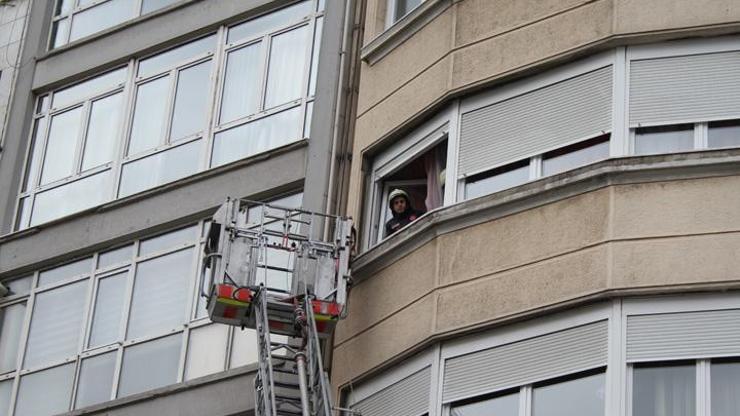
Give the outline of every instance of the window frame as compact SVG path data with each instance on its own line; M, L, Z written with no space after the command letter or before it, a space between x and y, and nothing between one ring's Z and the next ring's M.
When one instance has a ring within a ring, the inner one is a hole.
M146 55L130 59L127 63L64 86L37 94L25 155L24 166L13 218L14 231L18 231L58 220L102 204L124 198L120 191L124 168L141 160L202 139L203 143L198 156L198 165L185 177L198 174L255 155L247 155L226 163L214 163L213 156L216 137L219 133L270 117L284 111L295 110L299 112L295 136L265 150L259 150L257 154L309 138L307 114L312 110L315 98L318 57L325 13L320 0L305 0L308 11L300 16L277 22L255 35L228 43L228 33L231 28L266 17L286 9L281 7L243 21L222 25L217 29L206 34L199 34L179 43ZM256 42L262 42L262 77L260 81L260 111L224 123L220 123L228 53ZM264 107L269 72L270 44L272 38L306 26L306 55L300 82L300 97L269 109ZM184 137L170 139L175 109L175 97L181 71L210 61L209 84L206 98L203 130ZM111 162L82 171L80 167L89 125L89 116L93 101L118 93L122 94L116 145ZM128 155L136 107L138 87L161 77L170 77L163 128L157 146ZM84 108L75 150L75 170L72 175L40 186L52 117L78 107ZM37 198L42 193L91 177L105 171L110 173L102 201L80 210L51 215L51 219L34 222ZM78 99L59 108L51 108L54 95L65 89L117 70L125 70L123 83L97 90L94 95ZM212 35L214 43L210 51L196 54L169 64L154 72L138 77L139 63ZM132 195L182 179L182 177L134 191ZM27 177L34 162L38 164L33 178ZM44 119L43 132L33 134ZM42 148L36 151L39 139ZM39 161L32 160L38 152ZM102 3L86 6L84 10Z
M191 332L214 324L205 316L197 316L199 303L198 283L202 250L207 238L203 231L208 219L181 224L162 232L144 236L126 243L103 248L93 254L75 258L48 268L33 271L30 292L0 299L0 308L22 303L26 305L19 342L15 369L0 373L0 382L11 380L11 410L16 408L21 379L30 374L35 374L64 365L75 365L69 405L65 411L78 409L77 400L83 360L109 353L115 354L112 390L106 401L118 398L123 356L130 347L144 344L166 337L176 335L180 337L180 349L175 383L190 380L186 376L187 357ZM151 334L136 338L127 338L127 332L130 325L133 292L138 266L145 262L185 251L192 250L192 258L188 268L184 290L186 302L183 312L182 323L170 328L158 330ZM26 359L30 331L38 295L81 283L87 285L84 289L85 296L77 342L74 354L28 367L24 363ZM121 297L122 305L118 334L114 341L99 345L90 344L101 280L122 274L126 280L122 293L116 293ZM90 262L85 272L65 277L61 280L39 287L39 276L44 272L76 261L82 258ZM138 255L143 241L155 238L192 227L192 235L185 240L171 243L150 253ZM124 247L131 247L131 252L126 259L103 267L98 267L100 255ZM216 373L231 369L233 339L239 329L228 327L226 336L224 362Z
M72 0L72 5L69 11L65 12L61 12L61 5L64 0L56 0L53 4L53 15L50 23L47 44L47 50L50 51L61 48L69 44L98 36L98 34L116 26L123 25L140 17L154 13L167 8L184 0L174 0L169 4L146 13L142 12L145 0L135 0L131 7L132 17L114 25L102 28L78 39L70 40L72 25L75 17L79 14L116 0L96 0L89 4L80 6L78 0ZM56 31L54 30L55 24L66 19L68 22L64 31L62 43L55 47L54 44ZM55 12L60 9L60 14Z
M396 15L397 6L399 2L405 0L386 0L385 30L394 25L398 22L404 17L408 15L418 8L422 6L424 2L429 0L420 0L419 4L411 8L404 14L400 16Z

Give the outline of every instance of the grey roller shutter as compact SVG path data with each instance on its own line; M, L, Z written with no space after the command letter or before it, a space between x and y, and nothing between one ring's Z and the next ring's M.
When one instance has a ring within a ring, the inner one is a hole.
M608 66L576 77L463 114L461 121L459 160L459 174L466 175L534 155L611 129L612 85L612 67Z
M735 118L740 116L740 51L631 61L630 65L629 110L630 125L665 123L692 122L724 118Z
M443 402L450 402L496 391L501 389L523 385L555 377L606 365L608 352L608 321L602 321L590 324L476 352L446 360L445 365L443 392Z
M353 410L361 412L362 416L419 416L428 412L430 387L431 385L431 368L427 367L389 386L351 406Z
M727 310L662 314L627 316L627 361L646 361L689 358L701 358L734 355L740 355L740 310Z

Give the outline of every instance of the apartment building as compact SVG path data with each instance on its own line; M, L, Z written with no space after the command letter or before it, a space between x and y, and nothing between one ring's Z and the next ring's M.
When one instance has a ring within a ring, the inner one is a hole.
M332 379L342 405L366 416L592 415L727 416L740 413L740 113L740 5L737 1L627 0L367 0L348 210L358 221L358 253L353 262L354 282L347 319L339 325L334 341ZM389 194L398 188L406 192L414 209L427 213L391 236L383 227L391 216Z
M253 332L210 323L199 290L204 225L227 196L277 202L321 212L335 211L342 170L333 162L344 147L352 119L347 116L352 40L356 30L354 2L314 0L9 0L0 5L3 24L10 23L5 49L20 51L7 72L2 61L1 87L14 90L8 106L0 159L0 281L10 292L0 299L0 415L104 414L213 415L253 415L256 344Z

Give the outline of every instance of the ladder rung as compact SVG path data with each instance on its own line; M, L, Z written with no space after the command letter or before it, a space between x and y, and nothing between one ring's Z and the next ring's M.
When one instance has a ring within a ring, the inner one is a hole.
M286 382L280 381L274 380L276 381L273 381L275 387L290 389L292 389L296 390L300 388L299 384L295 383Z
M277 368L273 367L273 372L277 372L285 374L296 375L298 374L297 371L293 370L285 369L281 368Z
M278 266L274 266L266 264L257 264L256 267L259 268L278 271L289 273L293 273L293 269L286 268ZM274 290L272 289L267 289L270 290ZM290 292L285 292L288 293Z
M295 359L296 358L287 356L279 355L270 355L270 358L273 359L281 360L286 361L295 361Z
M278 416L284 415L285 416L302 416L302 413L300 412L295 412L287 410L278 410L276 414Z

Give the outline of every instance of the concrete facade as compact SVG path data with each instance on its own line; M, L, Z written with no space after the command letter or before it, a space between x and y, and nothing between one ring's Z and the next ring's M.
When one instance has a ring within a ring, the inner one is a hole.
M634 297L707 292L707 298L739 289L740 215L738 149L633 157L634 135L642 127L630 124L624 109L624 74L617 74L614 80L610 159L548 177L532 181L532 163L542 163L542 154L530 159L530 182L467 201L461 188L468 178L458 173L447 174L447 183L459 181L457 194L397 234L362 248L353 265L356 282L351 293L349 317L339 325L335 339L332 380L346 406L376 414L383 401L392 401L415 387L426 394L425 387L402 384L422 375L420 360L429 363L429 396L419 396L419 403L430 403L403 414L447 415L452 405L440 396L448 390L446 350L474 350L477 340L540 324L559 313L573 317L583 305L621 305ZM680 1L564 0L543 1L427 0L394 23L386 21L388 0L368 0L348 210L359 221L360 241L373 240L368 231L383 224L368 206L377 203L374 189L385 189L373 163L392 165L391 158L411 151L403 144L440 124L448 143L447 169L455 169L461 115L473 107L470 102L495 102L475 98L499 92L507 97L566 65L648 44L653 52L680 39L709 45L727 34L735 43L740 29L740 5L733 1L701 2ZM629 404L623 385L607 384L620 399L607 398L607 415L625 415ZM622 347L619 331L610 333L610 354ZM625 373L610 361L605 370L608 377ZM387 177L403 186L398 166ZM521 395L530 394L533 384L523 383ZM482 400L511 392L489 393ZM626 65L616 57L613 66ZM447 124L436 122L443 115Z
M322 31L316 42L315 92L308 97L313 110L306 121L305 139L182 178L123 198L118 198L52 221L20 230L13 224L32 127L32 117L38 96L148 55L159 52L209 33L222 33L224 45L228 26L272 13L301 2L289 0L182 0L52 50L47 48L55 6L55 1L13 0L0 6L0 34L6 33L6 40L0 39L0 54L7 55L7 66L0 65L0 118L6 118L3 97L9 100L11 79L14 93L8 106L0 168L0 279L4 283L37 271L188 224L201 224L228 196L261 200L268 200L300 192L303 196L303 208L325 212L329 197L337 198L329 177L334 149L347 147L345 114L350 68L354 54L350 49L357 30L353 2L321 2L309 0L311 26L316 19L321 19ZM254 364L233 368L227 359L226 368L204 377L190 379L179 372L178 383L75 410L68 414L172 414L247 415L253 413L254 397L252 379L256 370ZM0 370L0 395L8 386L9 399L19 403L20 385L30 370L23 370L19 362L17 372ZM27 296L11 300L10 306L34 304ZM6 414L4 396L0 396L0 414ZM20 335L21 351L28 335ZM309 76L306 72L299 84L308 83ZM27 20L28 25L22 42L23 24ZM22 63L15 77L12 70ZM10 54L18 50L18 60ZM6 306L0 298L0 308Z

